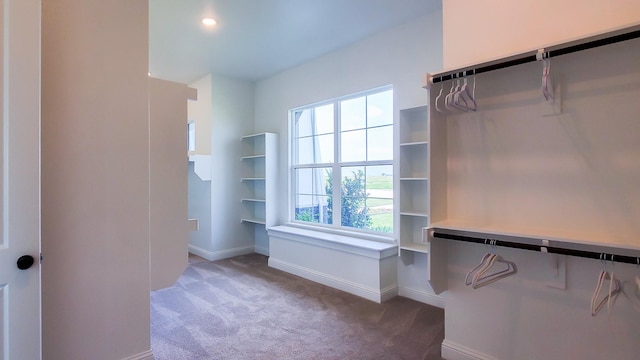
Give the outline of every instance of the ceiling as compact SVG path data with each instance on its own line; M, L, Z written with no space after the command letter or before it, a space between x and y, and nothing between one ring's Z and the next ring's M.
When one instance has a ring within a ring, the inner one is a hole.
M268 77L348 45L373 34L424 15L441 8L441 0L149 0L149 69L153 77L185 83L189 83L209 73L254 81ZM217 25L209 29L202 24L201 19L208 16L217 20Z

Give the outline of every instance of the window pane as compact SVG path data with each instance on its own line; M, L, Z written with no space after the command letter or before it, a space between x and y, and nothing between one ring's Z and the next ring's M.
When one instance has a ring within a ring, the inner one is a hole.
M383 166L367 166L365 171L366 175L366 188L367 196L388 199L393 199L393 169L392 165L385 165Z
M384 92L368 96L367 99L367 126L370 127L385 125L389 125L393 123L393 90L389 90Z
M297 191L295 209L295 220L319 223L330 224L331 220L329 212L330 202L330 198L327 194L327 189L330 188L329 181L331 174L330 168L313 168L311 169L296 169Z
M297 158L296 164L304 164L325 163L334 161L334 138L333 134L300 138L296 140Z
M304 138L295 139L296 157L295 164L309 164L314 163L313 154L311 150L313 147L313 137L306 137Z
M340 112L341 130L346 131L356 129L362 129L366 127L366 98L363 97L353 99L344 101L341 102Z
M188 151L194 151L196 150L195 145L196 136L195 131L195 123L188 123L188 136L187 141L188 147Z
M366 161L366 130L358 130L354 131L345 132L341 133L341 162Z
M305 110L296 112L294 115L295 119L296 133L296 137L304 137L313 135L312 119L311 114L312 116L312 112L309 108Z
M316 130L315 134L328 134L334 132L334 105L332 104L327 105L315 108L315 122Z
M394 133L393 89L384 91L346 100L337 99L330 103L301 110L296 110L294 114L295 125L293 130L292 145L294 169L293 185L295 189L291 193L295 203L293 220L311 223L320 223L379 232L393 233L393 143ZM340 166L340 174L333 185L332 168L336 165ZM341 219L333 219L335 206L340 206ZM374 161L388 165L369 165L369 161ZM343 166L348 163L357 164L356 166ZM335 148L339 148L340 152L335 154Z
M334 162L334 134L328 134L326 135L317 136L317 143L315 147L313 153L319 156L315 159L315 163L327 163Z
M370 225L370 217L365 206L366 195L365 176L364 166L358 166L356 167L344 167L341 169L342 173L341 188L341 213L342 211L341 225L356 228L365 228Z
M370 197L366 199L366 208L370 217L371 221L366 228L375 231L389 233L393 232L393 199L385 199Z
M380 160L393 160L393 126L391 125L373 128L367 130L367 160L371 161Z
M296 192L299 194L313 194L313 169L296 169Z

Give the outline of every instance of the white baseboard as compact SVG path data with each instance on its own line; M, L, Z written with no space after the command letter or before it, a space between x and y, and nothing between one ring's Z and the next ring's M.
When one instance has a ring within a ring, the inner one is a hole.
M414 289L406 287L399 287L399 291L398 295L433 306L444 309L445 307L445 300L443 296L433 294L422 290Z
M389 300L397 296L398 296L398 289L397 285L393 285L383 289L381 289L381 293L380 297L381 301L379 302L384 302Z
M237 256L249 254L254 252L254 247L252 246L237 248L223 250L214 252L189 244L188 247L188 251L193 254L197 255L211 261L221 260Z
M441 358L448 360L499 360L493 357L476 351L446 339L442 342L441 351Z
M154 360L154 356L153 355L152 350L148 350L144 352L139 354L138 354L122 359L123 360Z
M265 256L269 256L269 248L257 246L255 246L254 251L254 252Z
M333 288L353 294L378 303L385 301L397 294L397 285L378 291L353 282L307 268L270 257L268 263L269 266L304 278Z

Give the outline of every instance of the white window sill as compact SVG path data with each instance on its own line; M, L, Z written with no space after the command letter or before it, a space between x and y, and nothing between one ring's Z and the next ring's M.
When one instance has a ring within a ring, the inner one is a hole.
M277 236L283 238L308 244L356 254L377 259L381 259L397 255L397 245L387 237L348 232L333 233L316 228L310 228L291 224L287 224L268 228L269 236Z

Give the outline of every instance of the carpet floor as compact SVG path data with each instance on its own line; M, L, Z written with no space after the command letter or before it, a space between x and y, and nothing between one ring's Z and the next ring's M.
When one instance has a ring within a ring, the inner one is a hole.
M213 262L191 255L189 266L174 286L151 292L151 345L156 360L238 359L246 360L299 359L416 359L440 360L440 348L444 335L444 313L441 309L401 297L380 304L268 267L266 256L252 254Z

